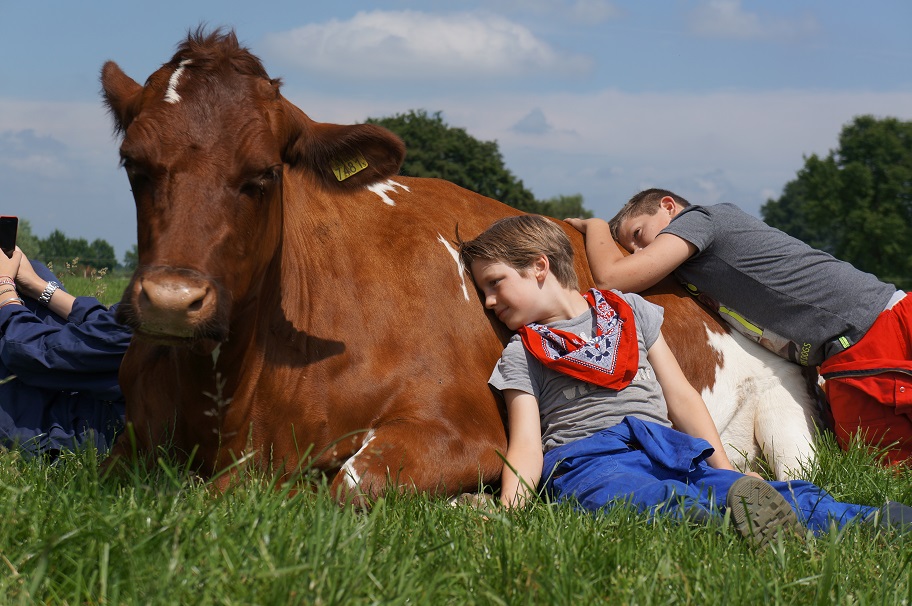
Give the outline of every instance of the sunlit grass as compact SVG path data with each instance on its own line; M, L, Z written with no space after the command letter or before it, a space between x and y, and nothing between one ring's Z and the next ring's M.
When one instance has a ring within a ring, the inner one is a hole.
M519 512L482 511L420 496L393 496L381 501L367 514L336 506L324 488L292 490L257 474L221 495L183 469L162 459L150 470L134 468L118 479L100 479L94 450L65 455L56 463L22 459L16 452L0 453L0 589L9 604L151 603L156 604L568 604L613 603L752 604L909 603L911 550L901 536L859 524L825 537L791 536L772 548L756 553L727 525L712 527L691 525L664 518L650 520L621 506L598 516L576 512L569 506L538 502ZM843 454L824 439L819 462L808 474L845 499L878 504L885 498L902 498L912 490L909 473L881 469L861 450Z

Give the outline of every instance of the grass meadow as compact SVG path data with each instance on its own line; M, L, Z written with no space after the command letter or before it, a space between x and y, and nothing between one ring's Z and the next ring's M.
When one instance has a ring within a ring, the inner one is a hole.
M67 291L75 296L92 296L109 306L119 301L123 292L127 287L131 274L127 273L109 274L94 273L87 276L73 275L65 270L55 272L64 284Z
M652 519L620 506L595 516L541 500L520 511L482 510L421 496L390 496L362 514L336 505L321 486L312 491L277 485L267 477L253 476L224 493L216 493L184 469L161 458L153 468L137 468L118 478L100 478L97 453L92 450L66 454L54 463L23 459L14 451L0 453L0 592L5 604L589 604L907 604L912 602L912 548L901 535L861 523L821 536L789 536L761 552L750 547L725 521L719 526L697 526L663 517ZM842 499L877 505L889 498L912 503L912 473L881 468L873 456L857 448L843 454L828 436L823 436L818 462L806 470L807 476Z
M63 455L55 461L23 459L17 451L0 451L0 604L190 604L194 605L543 604L912 604L912 543L893 531L859 523L818 537L806 534L787 537L761 552L750 547L725 520L717 526L698 526L664 517L651 519L621 505L597 515L576 512L570 505L538 501L519 511L483 510L422 496L394 494L361 513L334 504L325 487L278 486L272 478L255 475L220 494L162 453L155 464L106 479L99 472L99 455L92 449ZM845 501L879 505L890 499L912 504L912 471L885 469L875 456L858 447L842 453L828 433L820 438L818 459L803 475ZM128 278L62 276L70 293L96 296L109 305L118 300Z

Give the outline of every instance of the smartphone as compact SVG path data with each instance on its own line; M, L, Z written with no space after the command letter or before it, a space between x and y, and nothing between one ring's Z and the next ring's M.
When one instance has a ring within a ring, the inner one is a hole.
M0 248L7 257L11 258L16 246L16 242L18 226L18 217L14 216L0 216Z

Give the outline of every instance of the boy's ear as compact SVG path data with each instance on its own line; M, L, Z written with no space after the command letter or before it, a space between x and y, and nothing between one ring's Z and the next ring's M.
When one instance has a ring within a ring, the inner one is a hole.
M677 205L673 197L668 196L664 196L660 201L660 209L667 212L673 216L677 211Z
M544 280L550 269L550 264L547 256L541 255L533 262L532 266L533 274L537 280Z

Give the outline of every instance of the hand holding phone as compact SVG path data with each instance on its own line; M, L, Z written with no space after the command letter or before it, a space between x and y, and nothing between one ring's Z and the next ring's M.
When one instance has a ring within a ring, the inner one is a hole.
M18 226L18 217L12 216L0 216L0 248L7 257L11 258L15 250Z

